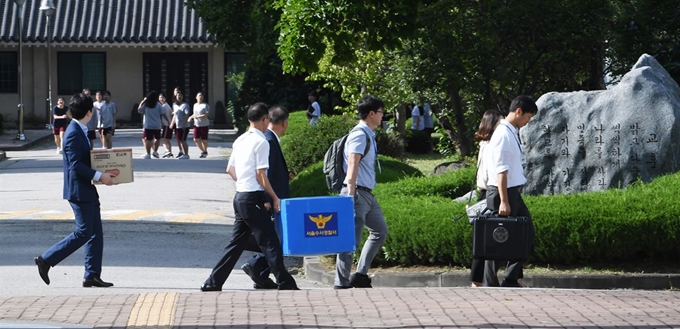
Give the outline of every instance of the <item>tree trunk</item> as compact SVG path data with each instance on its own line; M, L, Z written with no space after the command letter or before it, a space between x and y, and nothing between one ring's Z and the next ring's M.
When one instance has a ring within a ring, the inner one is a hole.
M468 139L466 135L468 128L465 123L465 119L464 110L460 94L460 90L456 87L452 87L449 91L449 98L451 102L451 107L454 111L455 125L455 133L456 138L452 140L457 141L459 149L460 154L463 156L469 156L472 154L471 149L471 143Z
M397 107L396 112L395 120L396 128L397 131L404 140L406 136L406 129L405 125L406 121L406 104L402 104Z

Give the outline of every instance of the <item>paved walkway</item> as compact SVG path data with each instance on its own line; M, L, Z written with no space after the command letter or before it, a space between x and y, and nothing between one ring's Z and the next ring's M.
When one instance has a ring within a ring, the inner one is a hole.
M217 293L160 293L129 295L28 297L0 298L0 319L16 321L5 325L31 324L22 321L68 325L73 324L106 328L361 328L613 328L680 328L680 293L673 291L607 291L593 290L450 288L375 288L342 290L320 289L293 291L228 291Z
M310 279L329 284L328 288L285 291L234 290L217 293L202 293L198 291L125 294L111 294L115 287L102 296L98 289L88 290L86 295L0 297L0 328L64 328L87 327L123 328L349 328L481 328L531 327L540 328L680 328L680 291L525 289L479 288L445 287L449 285L464 285L468 282L465 274L402 274L380 273L374 277L375 289L332 290L328 272L310 258L305 265L306 275ZM48 130L26 130L27 141L15 141L16 131L0 135L0 150L20 150L52 138ZM639 277L612 276L608 279L627 279L621 286L632 287L634 282L661 282L668 286L677 286L678 275L662 276ZM551 278L553 283L538 284L537 277L524 280L532 286L556 287L563 286L578 286L585 282L594 282L594 278L573 277ZM5 153L0 151L0 160ZM38 280L37 275L29 280ZM0 284L21 284L4 282Z

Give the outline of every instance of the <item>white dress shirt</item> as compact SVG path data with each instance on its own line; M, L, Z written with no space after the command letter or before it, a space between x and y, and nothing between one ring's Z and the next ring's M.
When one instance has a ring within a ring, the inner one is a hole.
M237 192L247 192L264 191L264 189L257 180L256 175L257 169L268 169L269 165L269 144L261 131L251 127L247 132L240 136L233 144L233 150L227 166L234 167L237 179L235 186Z
M487 148L491 148L486 152L488 163L487 167L488 173L488 180L487 185L498 187L498 174L507 171L507 188L525 185L527 180L523 173L522 160L522 153L518 135L518 130L510 123L503 119L496 128L489 142Z

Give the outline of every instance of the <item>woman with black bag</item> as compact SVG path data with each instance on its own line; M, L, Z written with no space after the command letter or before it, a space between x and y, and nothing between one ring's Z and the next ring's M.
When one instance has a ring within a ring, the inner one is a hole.
M479 193L477 202L485 199L486 197L488 174L485 166L484 153L487 148L486 146L499 122L499 121L505 117L497 110L487 110L484 114L480 123L478 130L475 134L475 139L479 141L480 150L478 154L476 184ZM485 261L477 259L472 260L470 279L472 283L472 287L478 287L482 286Z

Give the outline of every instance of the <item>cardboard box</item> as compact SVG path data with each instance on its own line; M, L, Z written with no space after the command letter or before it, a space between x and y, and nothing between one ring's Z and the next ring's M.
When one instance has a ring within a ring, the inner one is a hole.
M329 196L327 197L310 197L281 199L281 213L276 216L277 231L281 233L284 256L292 256L326 255L347 252L352 252L356 249L353 200L350 196Z
M134 182L132 160L132 149L126 149L93 150L90 153L92 169L102 172L116 172L119 174L112 179L115 184L129 183ZM101 184L101 182L93 182L96 184Z

